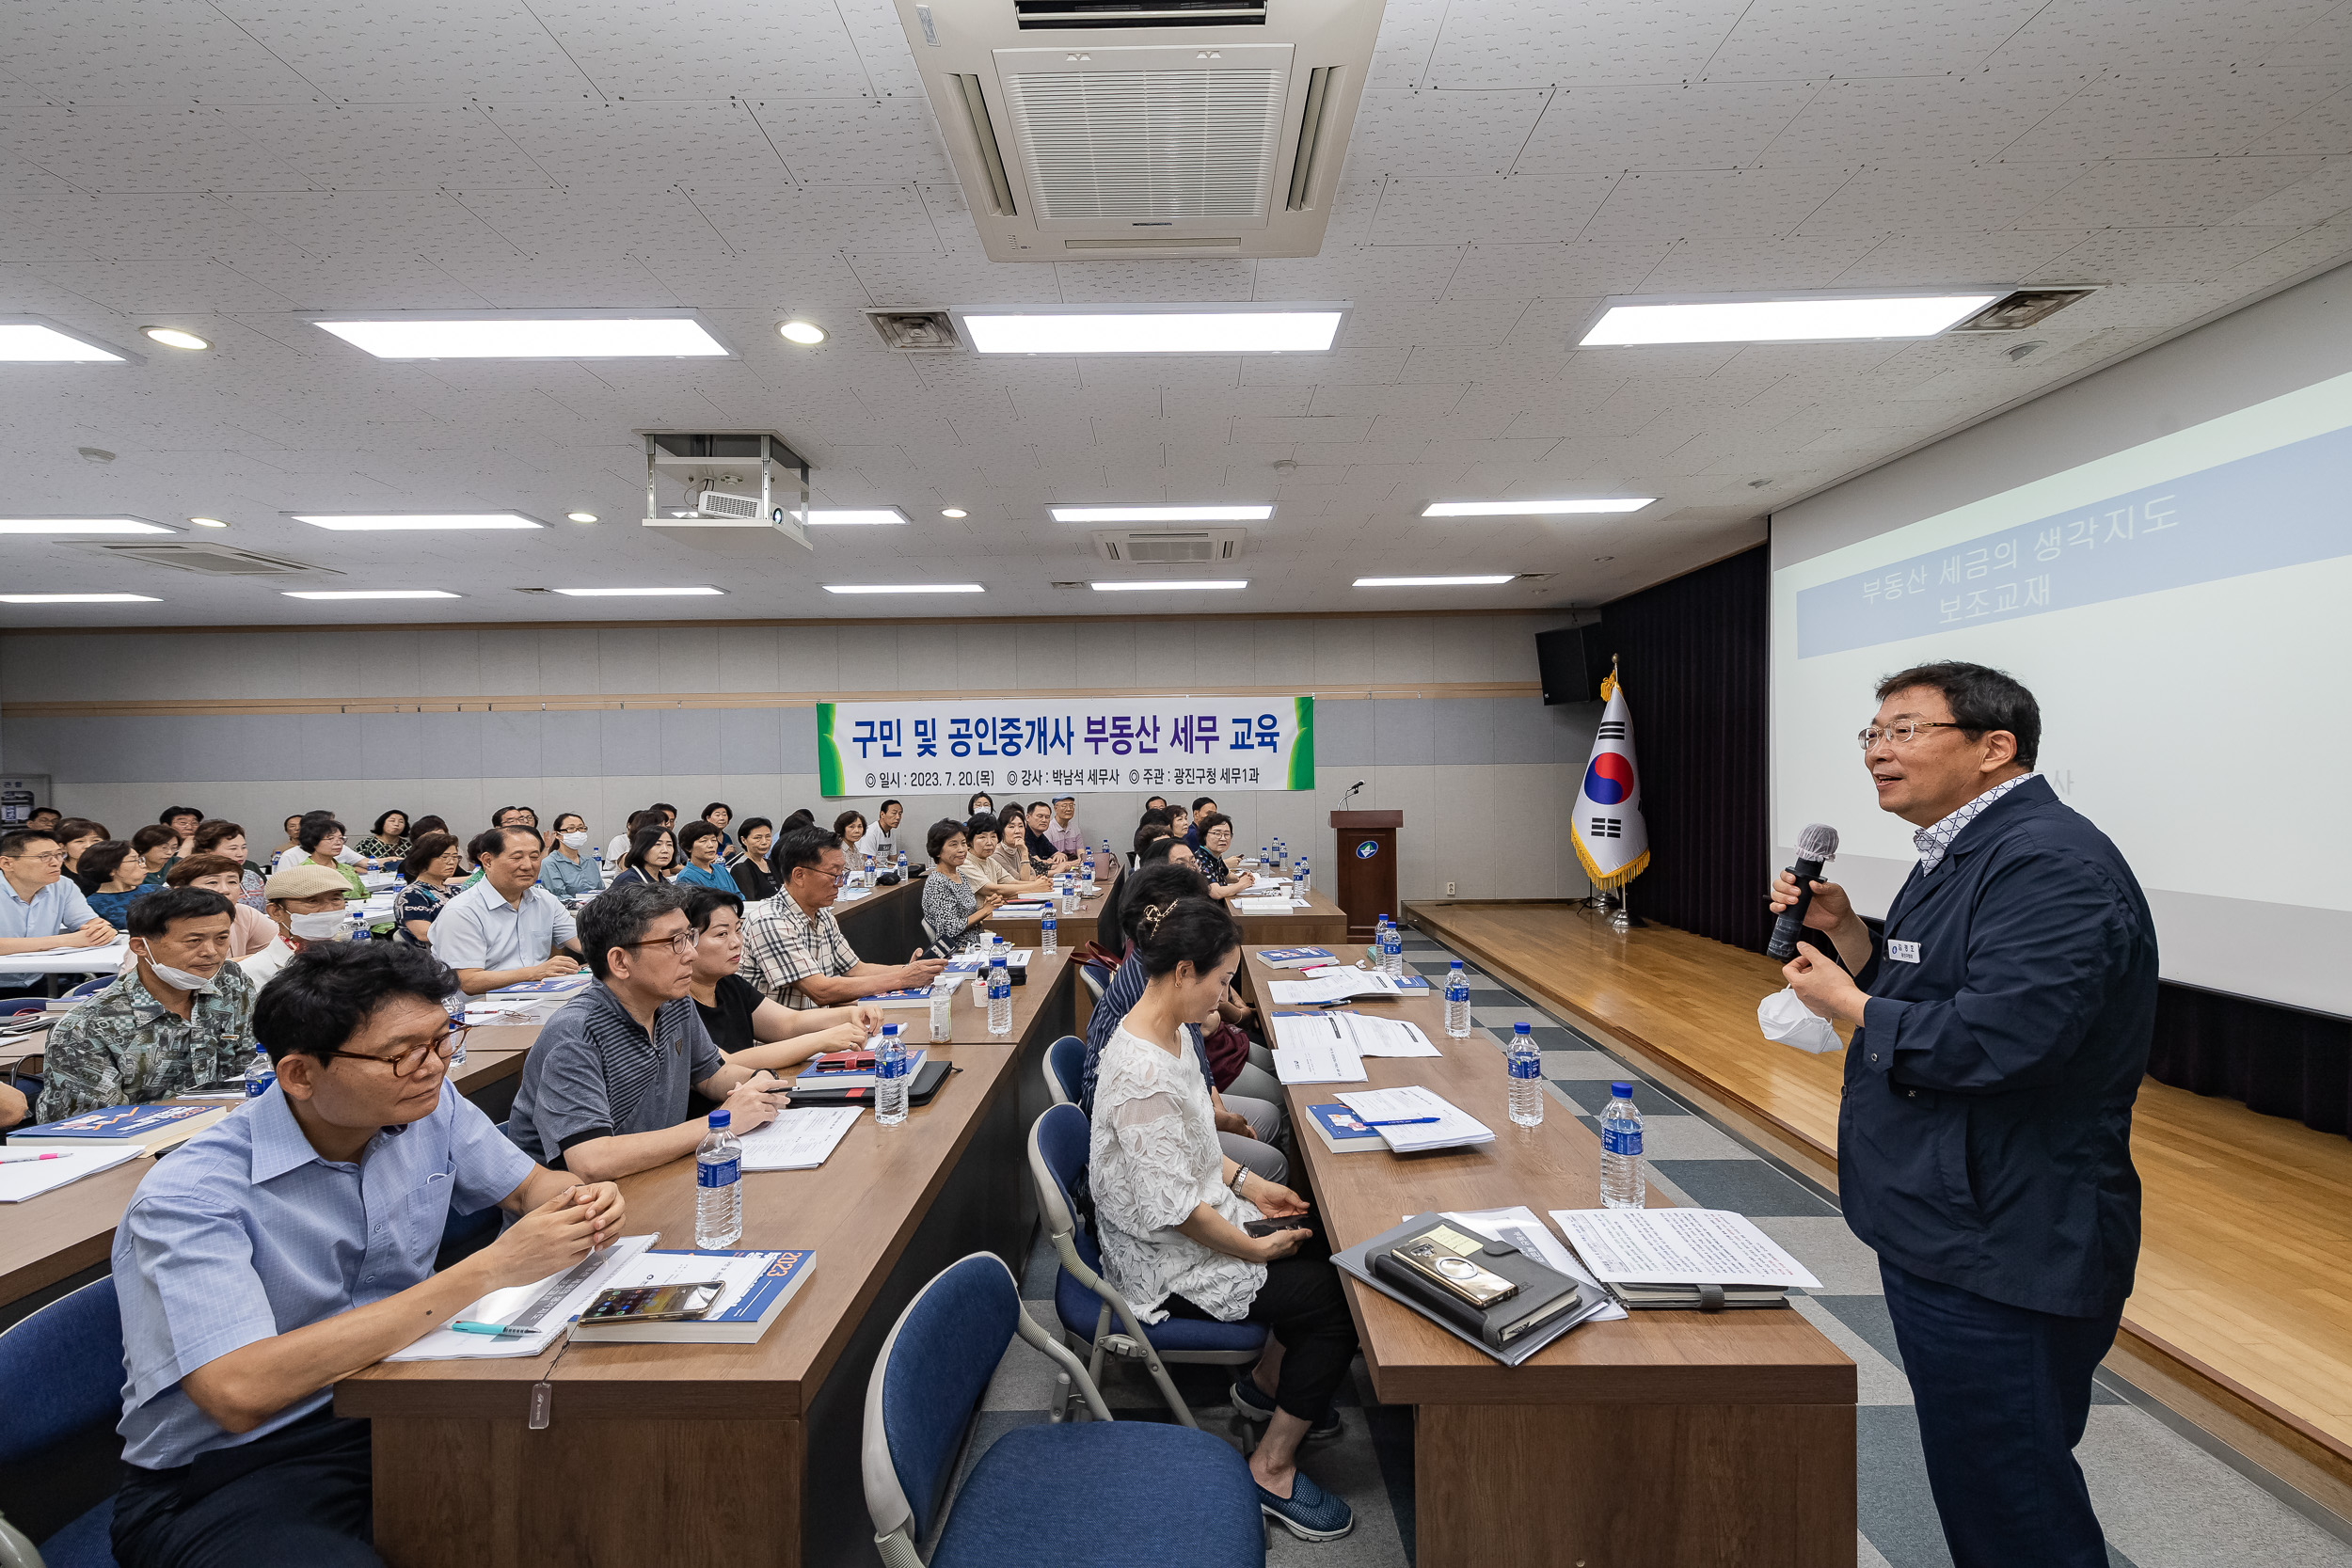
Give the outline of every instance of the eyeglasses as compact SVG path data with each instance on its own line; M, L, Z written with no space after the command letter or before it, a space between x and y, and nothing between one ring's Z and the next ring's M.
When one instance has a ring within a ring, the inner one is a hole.
M667 939L649 939L623 945L632 948L641 948L665 945L671 948L675 956L680 958L691 958L695 952L699 934L690 927Z
M427 1043L409 1047L396 1055L389 1056L338 1050L326 1053L329 1058L343 1057L388 1066L396 1077L405 1079L419 1075L428 1056L435 1057L446 1064L460 1048L470 1030L469 1025L453 1025Z
M1915 741L1922 732L1938 728L1961 728L1959 724L1948 721L1906 721L1885 727L1866 727L1857 733L1858 743L1866 752L1877 746L1882 740L1886 740L1898 747L1908 747Z
M63 852L55 850L45 853L28 853L8 858L19 859L46 863L62 863L66 858Z

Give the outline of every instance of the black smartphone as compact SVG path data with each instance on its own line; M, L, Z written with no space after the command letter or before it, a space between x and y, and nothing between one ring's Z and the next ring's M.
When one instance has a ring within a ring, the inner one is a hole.
M1276 1218L1263 1218L1245 1223L1242 1228L1249 1236L1262 1238L1283 1230L1303 1229L1311 1231L1314 1227L1310 1216L1300 1215Z

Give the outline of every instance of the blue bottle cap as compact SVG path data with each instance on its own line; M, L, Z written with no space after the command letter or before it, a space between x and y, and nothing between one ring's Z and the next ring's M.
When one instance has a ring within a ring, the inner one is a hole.
M1630 1100L1633 1092L1631 1084L1625 1082L1613 1082L1612 1087L1613 1098Z
M1531 1035L1531 1024L1523 1021L1514 1022L1514 1031L1515 1037L1525 1037Z
M708 1118L708 1127L714 1130L728 1128L731 1124L731 1113L721 1108L710 1113Z
M883 1024L882 1033L885 1037L895 1037L899 1034L902 1026L895 1022Z
M1463 968L1462 960L1457 958L1450 960L1450 969L1457 971Z

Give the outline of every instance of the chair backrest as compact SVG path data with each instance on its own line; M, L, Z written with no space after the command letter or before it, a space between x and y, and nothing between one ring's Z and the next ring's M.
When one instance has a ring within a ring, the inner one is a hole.
M1045 1054L1047 1085L1057 1104L1075 1104L1080 1095L1086 1046L1084 1040L1077 1037L1065 1035L1054 1042Z
M23 1013L39 1011L46 1007L47 1002L45 997L33 996L0 1000L0 1016L11 1016Z
M77 985L63 994L65 999L82 998L94 995L115 982L116 975L101 975Z
M1079 977L1089 992L1093 1002L1099 1006L1105 994L1106 983L1091 965L1080 967Z
M1023 1316L1016 1282L1002 1260L991 1253L976 1253L957 1261L926 1285L899 1316L878 1357L867 1389L862 1463L866 1501L880 1534L908 1523L913 1539L922 1540L939 1514L969 1422Z
M9 1466L94 1428L113 1426L120 1417L124 1376L122 1339L115 1285L111 1275L78 1289L39 1309L0 1333L0 1386L9 1392L0 1402L0 1466Z
M1084 1112L1075 1103L1050 1107L1033 1125L1029 1141L1029 1161L1040 1201L1041 1221L1048 1235L1072 1234L1081 1260L1099 1274L1102 1265L1099 1250L1088 1227L1080 1222L1073 1194L1086 1174L1090 1149L1090 1125Z

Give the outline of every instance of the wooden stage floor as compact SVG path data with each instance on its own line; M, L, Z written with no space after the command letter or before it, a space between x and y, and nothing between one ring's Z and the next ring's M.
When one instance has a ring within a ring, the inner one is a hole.
M2230 1442L2250 1431L2333 1481L2339 1506L2352 1481L2352 1141L2147 1080L2136 1106L2133 1153L2144 1184L2143 1251L2115 1363L2119 1371L2162 1400L2166 1390L2148 1386L2152 1369L2214 1405L2220 1419L2200 1421ZM1502 978L1684 1083L1786 1157L1834 1187L1841 1057L1809 1055L1761 1038L1755 1006L1781 986L1777 965L1763 957L1654 924L1619 936L1580 904L1438 902L1407 904L1410 921Z

